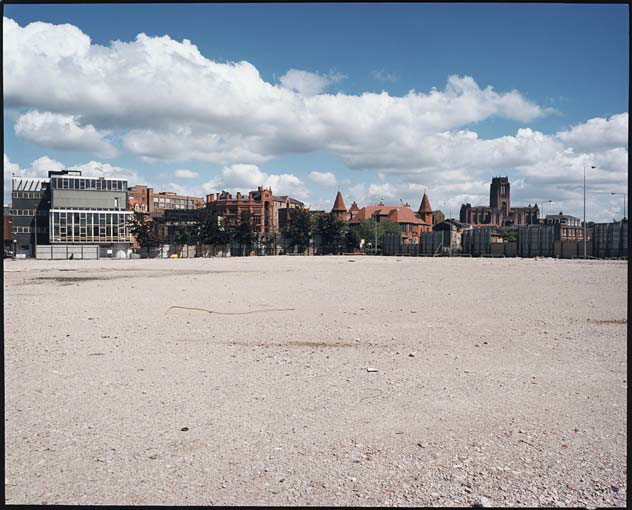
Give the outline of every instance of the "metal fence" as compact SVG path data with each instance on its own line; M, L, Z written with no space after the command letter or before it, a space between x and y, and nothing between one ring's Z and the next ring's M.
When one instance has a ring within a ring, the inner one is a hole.
M97 245L71 245L65 244L63 245L37 245L35 252L37 259L52 260L75 259L99 259L99 250Z

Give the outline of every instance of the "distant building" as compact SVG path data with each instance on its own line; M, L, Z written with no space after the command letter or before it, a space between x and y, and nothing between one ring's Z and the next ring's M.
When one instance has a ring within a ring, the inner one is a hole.
M432 231L444 232L443 245L451 249L453 253L459 252L462 245L462 240L463 232L472 228L470 225L451 219L449 219L433 225Z
M10 224L11 239L16 255L35 256L35 244L49 244L49 214L51 198L50 199L49 179L39 178L12 177L12 202L7 212L10 219L5 222Z
M507 177L494 177L490 186L490 206L473 206L469 203L461 205L460 216L460 221L475 226L499 226L497 227L516 225L534 225L539 223L539 210L537 204L532 207L530 204L526 207L511 207L510 194L510 184Z
M122 257L127 256L127 250L131 248L132 237L129 231L129 221L133 213L127 210L128 200L127 179L96 177L82 177L81 171L49 171L50 190L49 231L49 244L85 244L96 245L105 250L107 255Z
M176 209L195 209L204 207L204 199L200 197L194 197L179 195L173 192L155 192L153 188L148 188L147 186L137 185L132 187L128 188L128 209L137 212L144 212L149 213L153 216L162 216L165 210Z
M288 222L291 214L288 210L305 207L302 202L287 196L273 196L271 188L258 187L257 191L250 191L247 196L237 192L235 198L231 193L224 191L220 193L206 195L206 206L210 213L224 218L225 222L234 224L238 223L243 213L247 211L250 215L256 231L260 238L269 239L280 231L281 226Z
M426 222L419 218L410 208L408 204L397 206L391 206L381 203L376 206L366 206L360 209L349 222L349 225L358 225L364 220L368 220L373 219L378 222L388 220L399 224L401 231L403 244L418 244L421 232L430 231L432 227L431 223Z
M351 206L348 212L348 219L351 220L356 215L359 210L359 209L356 202L354 201Z
M557 224L566 225L576 227L583 225L580 219L576 217L569 215L565 215L560 210L560 214L547 215L543 221L544 224L552 225Z
M348 215L344 202L342 195L340 191L338 191L335 200L333 207L331 212L336 215L344 221L347 221Z
M3 213L3 247L6 253L7 250L13 252L14 246L12 235L12 217L9 213L11 208L6 206L5 205Z

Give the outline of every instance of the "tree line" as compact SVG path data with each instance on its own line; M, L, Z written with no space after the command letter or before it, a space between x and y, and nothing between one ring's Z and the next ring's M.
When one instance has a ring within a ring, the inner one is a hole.
M304 254L313 240L318 242L322 254L337 254L353 252L361 247L361 240L364 239L365 250L375 250L375 242L377 238L377 249L382 250L383 237L386 232L400 232L399 224L386 220L378 222L372 219L362 220L359 224L350 225L333 213L317 214L301 208L291 209L288 222L281 231L288 251ZM175 244L208 244L216 247L238 244L244 254L249 254L257 244L262 244L276 252L280 241L279 234L274 234L263 240L258 233L254 216L248 211L243 211L236 220L230 221L205 207L193 222L176 226L174 237ZM162 223L150 220L147 214L135 212L130 222L130 231L137 239L142 248L156 247L167 242Z

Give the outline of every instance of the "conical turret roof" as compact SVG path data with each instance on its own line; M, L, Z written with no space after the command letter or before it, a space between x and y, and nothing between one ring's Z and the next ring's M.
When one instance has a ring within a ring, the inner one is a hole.
M426 193L424 191L424 193L420 207L419 211L417 212L421 213L424 212L428 213L432 212L432 209L430 205L429 200Z
M339 211L344 212L346 212L346 209L342 195L340 191L338 191L332 211L333 212Z

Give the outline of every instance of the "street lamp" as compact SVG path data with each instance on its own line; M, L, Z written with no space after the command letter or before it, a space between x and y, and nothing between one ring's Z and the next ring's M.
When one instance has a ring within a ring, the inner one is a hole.
M620 194L623 195L623 215L622 222L624 218L625 219L625 210L626 193L620 192L611 192L611 195L616 195Z
M587 254L586 250L587 244L587 237L586 214L586 165L583 165L584 172L583 177L583 185L584 191L583 189L584 215L584 259L587 259ZM595 166L590 166L591 169L595 169Z
M542 201L542 218L544 222L546 220L544 212L544 207L546 203L552 203L552 200L548 200L546 201Z

